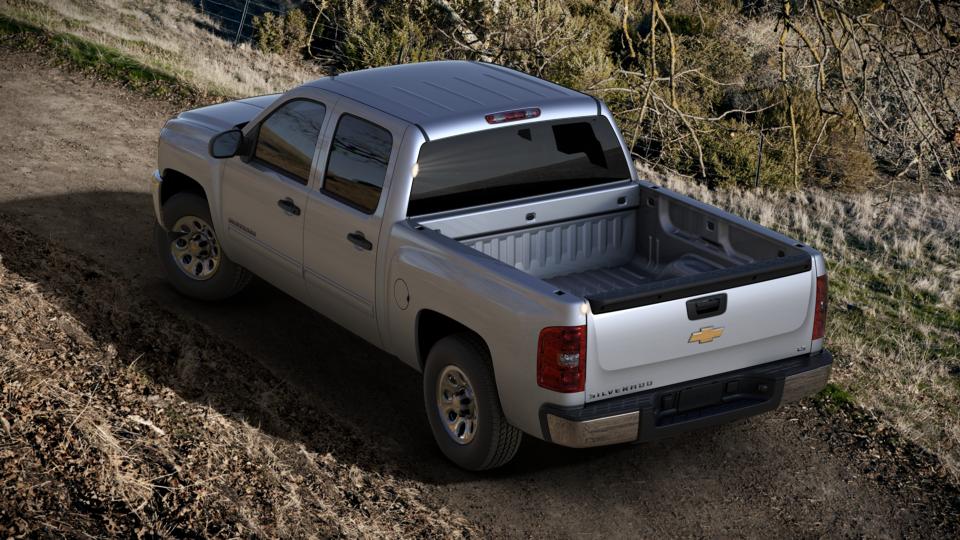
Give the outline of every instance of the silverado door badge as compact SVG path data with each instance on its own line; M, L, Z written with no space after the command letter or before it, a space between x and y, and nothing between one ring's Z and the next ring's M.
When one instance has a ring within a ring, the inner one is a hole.
M718 338L723 334L724 329L723 327L719 327L707 326L709 327L704 327L699 330L692 333L689 338L688 343L708 343Z

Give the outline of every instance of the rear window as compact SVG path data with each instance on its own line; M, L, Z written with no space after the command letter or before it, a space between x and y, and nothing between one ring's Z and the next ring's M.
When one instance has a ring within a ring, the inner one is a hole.
M631 177L628 164L613 128L604 116L533 123L499 128L428 142L421 147L408 210L408 215L419 215L533 196L627 179Z

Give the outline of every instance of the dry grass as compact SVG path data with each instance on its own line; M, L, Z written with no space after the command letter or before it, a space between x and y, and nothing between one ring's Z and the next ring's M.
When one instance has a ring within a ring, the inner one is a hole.
M827 259L830 278L830 308L826 343L836 356L835 380L850 392L857 403L872 410L911 439L937 454L955 477L960 477L960 198L957 194L892 192L852 194L809 190L800 194L754 190L711 191L693 182L645 171L640 174L678 191L804 241L822 251Z
M134 300L132 285L57 247L0 223L0 392L0 537L229 537L299 538L310 537L462 537L476 534L462 516L427 501L417 482L396 476L352 427L300 401L300 397L251 358L144 300ZM28 269L30 279L10 268Z
M242 44L235 48L231 42L216 37L209 29L216 26L210 18L198 13L190 3L177 0L100 0L93 2L82 0L0 0L0 14L37 25L51 31L68 33L113 48L150 67L167 73L188 82L207 94L244 97L284 91L325 74L314 64L292 61L277 55L263 53Z

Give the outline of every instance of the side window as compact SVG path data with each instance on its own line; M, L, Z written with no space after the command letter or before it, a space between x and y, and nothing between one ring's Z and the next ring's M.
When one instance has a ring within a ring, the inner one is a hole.
M305 185L308 181L312 162L325 114L325 106L319 103L307 100L297 99L280 106L261 124L254 154L255 159L291 176Z
M392 135L386 129L354 116L345 114L340 119L334 135L322 190L327 194L368 214L373 213L378 205L385 178L392 146Z

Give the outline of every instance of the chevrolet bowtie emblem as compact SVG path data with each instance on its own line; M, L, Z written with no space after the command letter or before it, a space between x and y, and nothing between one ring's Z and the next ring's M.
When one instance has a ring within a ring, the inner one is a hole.
M697 331L692 333L689 338L688 343L708 343L718 338L723 334L724 328L722 327L717 327L707 326L709 327L704 327Z

